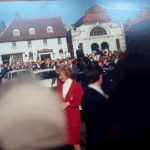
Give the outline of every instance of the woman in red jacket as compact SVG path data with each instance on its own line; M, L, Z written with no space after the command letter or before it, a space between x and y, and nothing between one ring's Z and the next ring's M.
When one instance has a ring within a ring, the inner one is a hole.
M56 89L57 92L62 96L64 104L64 108L66 112L67 120L68 141L67 145L73 145L74 149L77 150L81 150L80 143L80 137L81 119L80 113L79 106L80 108L83 92L83 90L81 84L71 79L72 74L72 70L69 66L65 65L64 65L60 67L58 72L60 81L58 81Z

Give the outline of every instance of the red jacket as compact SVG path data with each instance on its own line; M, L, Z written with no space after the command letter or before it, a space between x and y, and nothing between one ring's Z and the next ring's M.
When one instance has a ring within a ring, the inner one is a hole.
M67 94L65 100L64 98L64 102L69 102L70 104L66 109L67 121L68 127L80 127L81 125L81 119L79 107L81 104L82 97L84 92L83 91L82 87L80 83L73 80L73 81ZM64 83L58 82L56 89L56 90L62 97L62 92L63 84Z

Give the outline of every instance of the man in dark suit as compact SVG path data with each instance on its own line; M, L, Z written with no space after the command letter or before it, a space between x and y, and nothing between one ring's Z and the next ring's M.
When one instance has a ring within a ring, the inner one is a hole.
M106 141L106 134L110 125L110 117L111 109L109 101L108 102L107 97L101 87L102 87L102 80L103 82L102 75L102 70L100 66L95 62L93 62L86 67L85 72L85 77L88 84L88 87L83 96L82 103L82 118L83 120L86 124L86 150L100 150L103 146L103 145Z
M77 61L77 65L79 72L83 70L84 63L83 59L84 57L84 53L81 45L78 45L78 49L76 51Z
M76 50L76 52L77 60L83 58L84 57L84 53L82 48L81 45L78 45L78 50Z

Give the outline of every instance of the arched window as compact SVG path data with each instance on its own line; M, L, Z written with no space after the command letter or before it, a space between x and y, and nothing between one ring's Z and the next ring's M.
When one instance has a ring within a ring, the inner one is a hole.
M20 33L18 29L14 29L13 32L13 36L20 36Z
M59 52L59 54L62 54L63 53L63 49L60 49Z
M60 59L61 58L65 57L64 56L63 51L63 49L60 49L59 52Z
M107 35L107 33L105 29L101 27L96 27L92 29L90 33L90 36L96 36Z
M53 30L52 26L48 26L47 29L47 33L52 33L53 31Z
M29 34L31 35L35 35L35 29L33 28L29 28Z
M101 45L101 49L104 50L106 49L109 50L109 44L107 42L103 42Z
M99 47L100 46L96 43L93 43L91 46L91 50L92 52L96 52Z

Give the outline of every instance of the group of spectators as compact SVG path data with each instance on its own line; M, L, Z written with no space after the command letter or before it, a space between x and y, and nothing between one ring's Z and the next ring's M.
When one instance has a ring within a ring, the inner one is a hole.
M0 72L2 77L9 71L15 70L19 70L26 69L31 70L48 69L48 68L53 69L55 70L59 65L64 64L68 64L73 70L75 75L83 71L84 66L85 66L89 63L95 61L97 61L102 68L111 68L115 67L115 66L120 58L123 56L123 53L119 51L116 51L107 50L103 51L97 51L97 53L93 53L86 56L81 57L81 61L77 54L77 59L73 58L59 59L53 60L49 58L44 61L40 61L34 62L35 61L20 63L22 62L13 62L9 64L0 65Z

